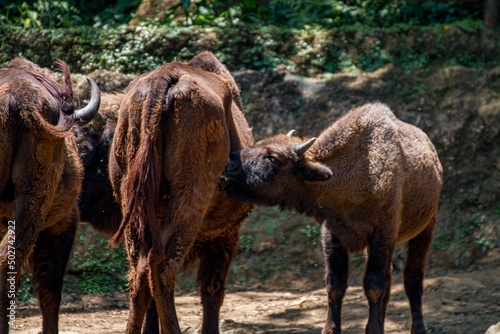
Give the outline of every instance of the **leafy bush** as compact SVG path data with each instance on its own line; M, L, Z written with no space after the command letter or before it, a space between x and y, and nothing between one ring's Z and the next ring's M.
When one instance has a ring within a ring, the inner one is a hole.
M319 229L316 225L312 225L308 224L306 227L300 230L300 233L306 236L308 248L313 249L319 243L321 235L321 233Z
M225 0L212 1L202 0L183 0L181 4L183 8L187 8L193 3L197 10L192 13L185 11L186 19L184 23L198 25L210 25L221 21L225 21L233 24L241 23L254 23L266 25L276 25L292 27L303 27L307 25L318 25L329 28L357 24L361 24L365 26L386 27L399 23L409 23L413 25L426 25L432 23L447 23L468 18L480 19L482 6L482 2L439 2L403 1L333 0L270 0L266 1L250 0L239 0L235 1ZM173 11L169 13L173 15Z
M21 2L13 0L0 0L0 24L6 24L20 26L25 29L32 28L57 28L62 27L66 28L74 26L85 25L93 25L96 27L121 24L129 20L133 10L139 5L140 0L117 0L113 1L109 0L99 1L95 0L87 1L68 0L66 1L54 0L30 0Z
M211 26L247 24L272 25L302 28L307 25L317 25L328 28L357 24L375 27L387 27L399 23L408 23L412 25L426 25L432 23L447 23L468 18L481 19L482 2L430 2L412 1L324 0L270 0L266 1L250 0L182 0L179 4L167 10L156 24ZM0 23L17 25L26 28L42 28L67 27L80 25L111 26L127 22L141 1L137 0L107 0L101 1L93 0L84 2L75 0L60 1L38 0L30 0L21 2L10 0L0 0Z
M249 253L252 251L253 243L255 239L256 238L252 235L241 235L240 238L239 248L244 252L242 253Z
M114 250L107 246L109 241L107 239L96 237L96 240L91 243L85 251L76 250L72 252L70 259L71 266L78 269L79 280L75 288L79 291L90 294L97 294L105 292L118 291L125 291L128 285L126 278L126 274L129 267L126 252L123 246L119 243ZM77 230L77 240L74 242L86 245L89 243L85 234ZM88 231L93 233L93 228L89 226Z

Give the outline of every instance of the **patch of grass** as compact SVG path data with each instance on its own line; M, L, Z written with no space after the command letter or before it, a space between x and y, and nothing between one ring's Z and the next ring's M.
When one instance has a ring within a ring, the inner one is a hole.
M65 279L63 286L63 292L76 292L90 294L94 295L106 292L123 291L128 287L126 276L129 266L125 249L120 243L114 250L107 246L108 240L97 236L97 242L89 246L87 250L81 253L77 251L73 251L70 255L69 262L78 277L77 283L70 283ZM18 290L16 294L17 299L21 301L31 301L35 300L34 294L33 277L31 271L22 270L19 281ZM75 243L79 243L83 245L89 245L89 241L84 233L78 230L75 239ZM87 227L88 232L93 233L93 227Z
M70 260L73 267L78 268L79 280L73 288L81 292L91 294L98 294L106 292L119 291L124 291L128 286L126 276L129 266L125 249L120 243L113 249L107 246L109 241L107 239L96 237L96 242L92 243L84 252L76 251L72 252ZM89 243L84 233L77 231L77 237L80 243L85 244ZM93 229L89 226L88 231L93 233Z

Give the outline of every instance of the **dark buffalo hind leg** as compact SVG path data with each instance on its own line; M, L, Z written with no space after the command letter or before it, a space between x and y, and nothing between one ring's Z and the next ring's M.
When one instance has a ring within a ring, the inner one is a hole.
M15 294L22 265L26 259L27 255L32 251L36 238L39 233L39 231L29 219L27 224L20 223L21 219L14 219L16 225L10 224L8 226L15 226L15 235L8 231L14 231L9 229L0 244L0 334L5 334L9 332L9 323L14 324L16 315L18 312L16 305ZM24 217L23 215L14 217ZM12 239L14 235L16 239Z
M220 309L223 303L225 292L225 284L230 264L236 252L238 243L239 233L237 228L228 235L206 244L203 249L202 253L197 277L197 281L200 288L201 300L203 307L203 317L202 334L215 334L219 333L218 323Z
M160 333L159 326L158 314L155 302L156 301L152 300L145 317L143 325L143 334L158 334Z
M384 332L384 324L386 307L390 297L391 279L391 258L394 247L394 241L384 233L389 231L380 228L373 236L368 248L368 259L364 281L364 286L365 294L369 302L369 318L366 330L366 334L380 334Z
M78 215L76 207L73 212L73 216L69 218L67 222L61 222L60 225L67 225L66 231L52 231L48 229L41 232L36 243L35 250L33 257L33 280L35 287L35 293L39 301L43 319L42 326L43 334L58 333L58 320L61 297L63 278L73 242L76 230L78 219Z
M348 269L348 253L342 246L337 238L333 236L329 230L323 225L322 232L322 241L325 260L326 278L326 285L328 297L328 301L327 320L324 328L322 332L324 334L337 334L341 333L341 310L343 298L347 289Z
M432 240L432 234L434 229L436 218L433 218L433 221L428 225L424 231L408 242L407 257L404 270L404 280L405 292L409 300L412 316L412 323L411 334L425 334L426 332L423 319L422 310L423 282L426 259L429 252Z
M39 236L42 222L45 220L45 216L42 212L42 208L46 202L53 199L47 196L40 196L40 190L28 182L16 184L16 190L19 194L14 201L14 213L12 221L15 227L13 236L8 230L0 245L0 334L8 333L9 321L7 317L9 310L15 302L15 300L10 292L15 289L21 270L23 264L31 253ZM26 175L35 175L31 168L24 168Z

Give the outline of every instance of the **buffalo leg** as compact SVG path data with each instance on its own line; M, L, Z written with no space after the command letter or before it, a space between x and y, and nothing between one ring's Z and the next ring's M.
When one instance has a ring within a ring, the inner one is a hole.
M126 334L140 334L145 314L152 300L152 297L149 285L149 275L150 269L147 263L148 246L140 241L143 241L134 230L133 228L127 228L125 233L126 237L126 243L130 265L129 276L128 274L130 291L130 307L128 320L126 330Z
M74 238L78 219L76 209L66 230L61 233L58 231L53 233L49 230L42 231L39 236L36 245L36 251L33 257L33 267L35 289L35 293L39 301L43 319L42 332L46 334L58 333L58 320L62 286L64 273L70 253Z
M181 333L177 318L174 301L174 288L178 270L182 261L194 242L199 230L210 199L213 195L217 179L214 173L213 180L207 180L207 173L202 170L200 174L185 171L183 175L191 175L191 179L194 185L191 189L182 191L173 189L173 193L181 194L169 203L169 211L162 236L165 241L163 246L166 251L162 254L156 254L153 248L150 253L148 259L150 270L150 282L160 321L160 328L162 333ZM184 209L185 203L190 203L190 210Z
M343 298L347 289L348 271L348 253L342 246L337 238L333 236L327 228L323 225L322 232L322 241L325 260L325 278L328 297L327 319L322 334L341 333L341 310Z
M8 315L15 317L17 310L15 307L15 294L22 265L32 251L40 231L39 227L34 219L29 219L27 214L15 214L13 221L15 225L9 224L9 226L15 226L15 234L10 234L9 229L0 244L0 291L1 295L0 302L1 317L0 320L0 333L8 333L9 321L15 318L8 318ZM25 207L24 204L19 206Z
M203 307L203 317L202 334L215 334L219 333L218 323L219 321L220 309L223 303L225 292L225 284L230 264L236 252L238 242L239 232L236 228L231 234L223 238L218 239L209 243L202 253L198 272L197 281L200 288L201 300Z
M158 334L160 333L159 329L159 325L158 314L155 301L153 300L152 300L150 305L145 316L143 326L143 334Z
M165 254L156 254L153 249L148 256L148 264L150 268L150 284L156 305L160 323L160 329L162 334L171 333L181 333L175 308L174 297L174 288L178 270L182 260L194 241L197 231L194 234L189 228L186 232L182 227L173 231L172 236L167 243ZM200 223L191 223L191 226L199 228ZM182 223L180 226L185 227Z
M15 297L17 290L18 280L22 265L26 259L28 254L32 251L38 231L32 226L22 226L22 224L18 224L16 219L15 242L13 245L8 231L0 244L0 312L1 316L0 321L0 333L4 334L9 332L9 323L14 324L15 318L18 314Z
M149 279L146 271L142 271L137 268L132 267L129 274L130 294L130 308L126 331L127 334L137 334L141 333L142 324L146 312L151 302L152 298L149 286Z
M413 239L408 242L407 257L404 270L404 282L405 292L409 300L412 316L412 323L411 334L421 334L426 333L423 319L422 310L423 282L426 259L430 249L435 222L435 217L432 223L423 231Z
M390 297L391 271L391 258L394 246L394 242L386 235L381 232L388 232L378 230L372 239L368 248L368 259L366 271L364 278L364 286L365 294L369 302L369 318L366 330L366 334L376 334L383 333L386 307Z
M23 264L34 249L35 243L38 238L40 232L41 226L45 219L41 209L48 200L47 197L38 195L39 190L29 185L26 187L16 187L22 195L18 196L15 200L14 205L13 225L14 239L8 230L0 245L0 293L2 293L0 300L0 308L1 312L0 325L0 333L7 333L9 325L7 315L10 311L7 310L15 303L15 299L11 293L16 288L21 269ZM28 169L27 175L31 174Z
M196 238L215 191L229 154L229 144L224 123L226 116L225 112L230 105L229 99L223 101L210 90L198 84L196 80L186 75L181 77L171 93L173 104L172 116L174 121L169 140L175 151L171 155L179 158L171 159L172 166L168 169L176 172L170 183L172 197L169 203L167 216L163 226L161 238L163 254L155 254L154 247L149 256L151 285L160 320L161 333L180 333L174 302L174 287L178 269L181 262L189 251Z

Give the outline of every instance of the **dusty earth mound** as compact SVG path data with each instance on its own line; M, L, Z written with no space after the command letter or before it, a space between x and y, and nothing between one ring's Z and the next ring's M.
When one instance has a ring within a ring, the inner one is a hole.
M257 139L276 133L284 133L295 127L300 136L315 136L339 117L353 107L375 100L387 103L400 119L420 127L427 133L435 145L444 168L444 184L431 258L431 266L466 267L474 263L482 263L481 259L498 261L500 241L500 146L500 93L500 67L485 69L474 69L456 66L410 70L388 66L380 70L370 73L342 73L314 78L307 78L279 72L241 72L234 74L246 103L246 115Z
M435 144L444 168L444 185L441 197L438 221L429 263L430 267L463 268L473 265L485 267L494 266L500 262L500 141L500 67L484 68L468 68L461 66L407 69L390 65L374 72L328 74L310 78L284 72L258 71L245 70L232 73L240 88L246 116L257 140L270 135L296 129L299 136L314 136L351 108L375 100L387 103L399 118L423 129ZM242 228L239 253L233 263L229 280L230 286L258 287L264 285L285 290L284 282L297 281L298 287L306 282L316 287L322 286L322 256L319 243L319 234L316 222L291 212L281 212L274 208L257 208ZM124 89L132 77L104 70L98 70L88 75L97 81L105 92ZM77 74L74 78L75 94L85 98L88 94L84 77ZM401 269L404 258L404 246L398 246L393 261L396 269ZM193 286L193 274L187 274L181 278L180 287L185 290ZM363 264L363 253L351 256L355 264Z

